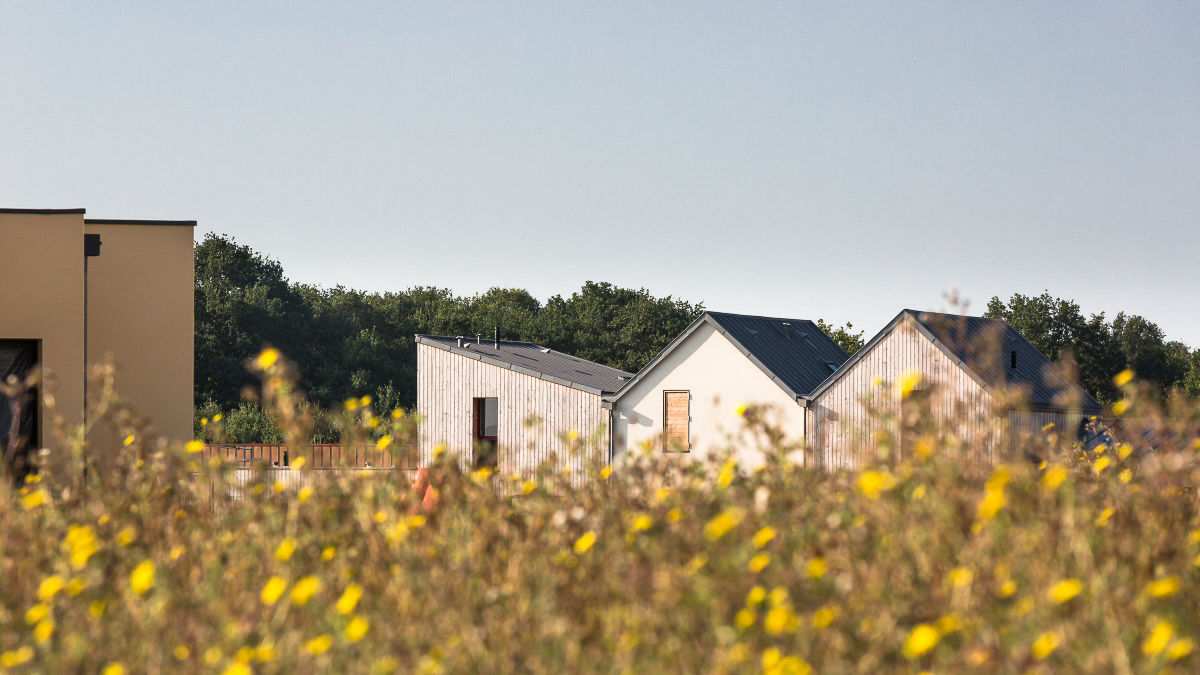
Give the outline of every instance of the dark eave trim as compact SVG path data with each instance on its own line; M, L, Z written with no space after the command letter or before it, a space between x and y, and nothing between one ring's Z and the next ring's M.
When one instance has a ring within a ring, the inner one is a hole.
M84 224L95 225L137 225L160 226L187 226L194 227L198 224L196 220L153 220L131 219L93 219L89 218L84 220Z
M84 214L87 210L83 208L61 209L37 209L15 208L0 208L0 213L7 214L21 214L44 215L75 214Z
M529 368L504 361L488 355L482 352L463 349L431 339L424 335L418 334L415 337L417 344L422 344L450 352L457 355L474 359L490 365L527 375L542 380L557 384L598 396L604 396L611 393L570 381Z

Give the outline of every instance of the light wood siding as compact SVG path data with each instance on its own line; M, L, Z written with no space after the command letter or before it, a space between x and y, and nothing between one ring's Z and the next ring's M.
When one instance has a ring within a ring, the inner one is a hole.
M423 344L418 344L418 413L424 418L420 428L420 461L423 466L430 463L434 446L444 444L450 452L457 453L464 468L470 468L472 449L472 403L476 397L496 397L498 401L498 471L505 475L513 473L529 476L542 463L557 454L556 469L569 468L572 476L582 479L591 456L608 462L608 411L602 407L600 396L486 363ZM581 443L588 448L586 453L570 453L559 435L572 430L579 431Z
M664 441L666 450L690 450L689 428L690 424L690 409L689 405L690 391L664 391Z
M930 409L936 419L956 424L959 437L991 459L1002 419L992 414L991 398L975 380L916 329L910 319L900 323L877 343L835 383L811 402L809 417L809 442L813 446L816 464L830 469L859 467L874 460L877 444L872 440L877 431L888 431L894 439L899 437L899 428L884 428L878 416L869 415L869 406L899 414L900 402L893 385L906 373L916 371L923 373L923 386L931 390ZM874 383L877 376L884 382L878 386Z

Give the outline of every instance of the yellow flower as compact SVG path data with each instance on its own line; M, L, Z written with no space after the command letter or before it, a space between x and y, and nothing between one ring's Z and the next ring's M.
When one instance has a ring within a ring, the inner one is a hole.
M613 471L611 466L605 466L599 471L601 478L607 480L612 475Z
M1094 469L1097 473L1100 473L1112 463L1108 457L1102 456L1095 461L1093 465Z
M1142 644L1142 652L1146 655L1154 655L1160 653L1167 647L1175 633L1174 625L1169 622L1160 620L1156 622L1150 633L1146 638Z
M308 653L314 655L319 655L329 650L333 644L333 640L331 636L327 634L323 634L306 642L303 649Z
M734 621L735 627L739 630L744 630L755 624L757 616L755 612L748 608L741 608L735 615Z
M927 492L927 486L924 484L920 484L915 487L912 491L911 495L913 499L918 500L922 499L926 496Z
M902 652L906 658L914 659L924 654L933 648L940 639L940 634L936 628L928 624L922 623L913 628L902 646Z
M781 586L776 586L768 593L768 601L771 606L779 606L788 602L789 593L787 589Z
M1084 587L1079 580L1071 578L1059 582L1050 588L1048 594L1048 598L1053 602L1057 604L1062 604L1072 599L1081 593Z
M737 416L744 416L747 411L748 407L746 404L740 404L736 406L734 411Z
M254 650L254 659L261 663L266 663L272 661L275 656L275 650L274 645L268 642L258 645Z
M710 541L715 541L721 538L740 523L744 516L744 511L737 507L730 507L717 516L713 518L705 525L704 532L706 538Z
M136 540L137 534L136 529L131 526L124 526L117 534L117 540L120 546L128 546Z
M262 590L260 596L262 603L269 606L274 605L286 589L287 583L281 576L273 576L267 581Z
M369 630L369 623L367 619L359 616L356 616L350 620L345 629L344 633L347 641L352 643L361 640Z
M103 615L106 609L106 601L102 600L94 600L89 603L89 612L91 616L98 619Z
M1133 371L1129 369L1125 369L1119 373L1114 377L1114 381L1117 386L1123 386L1131 382L1134 377Z
M822 630L830 625L837 616L837 608L833 605L826 605L815 611L811 620L812 627L817 630Z
M1176 594L1180 589L1180 582L1178 578L1174 576L1170 576L1149 583L1145 588L1145 593L1150 596L1158 598L1170 596Z
M72 597L78 596L81 593L87 588L87 582L82 578L75 578L66 584L65 588L68 595Z
M234 662L229 664L223 672L223 675L252 675L253 671L247 664L240 662Z
M31 510L46 503L46 494L42 489L37 489L29 492L21 497L22 508L27 511Z
M0 653L0 667L9 668L13 668L31 661L34 655L33 649L26 644L13 650Z
M770 563L770 556L765 553L759 553L751 558L748 564L749 571L753 573L758 573Z
M1105 527L1114 512L1113 508L1109 507L1104 509L1098 517L1094 520L1094 524L1098 527Z
M188 646L180 644L173 649L172 653L176 660L183 661L187 660L191 652Z
M291 468L297 470L302 469L307 463L306 457L301 456L291 460Z
M982 521L991 520L1007 503L1006 496L1003 487L997 490L991 489L986 490L984 497L980 502L977 509L979 517Z
M895 487L897 480L886 470L879 471L871 470L865 470L859 476L857 482L857 487L859 492L868 498L872 500L878 499L881 493L885 492Z
M1033 642L1031 648L1031 653L1036 660L1043 660L1059 646L1060 642L1058 636L1054 633L1048 631L1040 634Z
M272 367L279 359L281 355L277 349L269 347L262 351L256 359L256 363L259 369L266 370Z
M130 434L125 437L122 442L124 446L129 446L134 443L136 439L134 435Z
M736 464L731 460L726 461L718 477L717 484L719 488L724 489L728 487L732 482L735 476L736 470Z
M321 558L325 561L330 561L335 557L336 553L336 549L332 546L326 546L322 551Z
M1017 587L1015 582L1011 580L1007 580L1002 583L998 589L997 593L1000 597L1005 598L1012 596L1015 592Z
M592 548L596 540L596 534L592 531L588 531L579 537L575 542L573 547L576 554L583 554Z
M795 616L792 612L790 607L786 605L779 605L768 610L763 623L765 631L770 635L779 635L785 633L795 633L798 629L798 623Z
M487 482L493 474L492 468L484 467L472 472L471 477L474 482L480 484Z
M101 671L102 675L125 675L126 669L120 662L111 662L104 667Z
M817 579L824 576L828 570L828 566L824 558L820 557L814 557L806 562L805 567L805 574L808 579Z
M40 603L32 606L27 611L25 615L26 624L33 625L39 622L49 614L49 608L45 605Z
M52 575L41 582L37 590L37 596L41 601L46 602L52 599L58 592L64 588L65 584L61 577L57 575Z
M154 586L156 569L155 564L149 560L144 560L135 567L130 576L131 582L131 586L136 593L141 594L145 594Z
M35 627L33 632L35 640L39 645L45 645L50 639L56 626L54 619L50 618L45 618L38 622Z
M935 439L928 435L923 435L917 439L914 449L914 454L920 459L927 459L932 455L936 448L936 443Z
M197 440L193 440L186 443L186 451L189 453L198 453L203 451L205 445L203 441Z
M1133 452L1133 448L1131 444L1127 442L1123 442L1118 447L1117 452L1119 459L1123 460L1128 458Z
M1185 637L1172 643L1167 650L1167 656L1168 660L1173 661L1178 660L1190 654L1194 648L1194 643L1192 639Z
M358 399L354 398L347 398L344 402L344 410L348 412L352 412L356 411L359 407L359 403Z
M752 542L755 548L762 548L772 541L776 535L776 530L770 526L765 526L754 535Z
M344 615L350 613L355 609L363 591L362 587L357 584L352 583L346 587L336 604L336 608L339 613Z
M1130 405L1130 401L1127 399L1122 399L1113 404L1112 410L1115 415L1120 416L1124 414L1128 409Z
M633 532L642 532L650 529L653 525L653 518L646 514L640 514L635 516L631 524L630 529Z
M960 566L953 569L948 576L950 582L953 587L962 587L970 585L973 579L973 573L969 568Z
M897 382L896 386L898 394L903 398L907 398L915 390L919 388L924 377L920 371L913 370L904 373Z
M1118 475L1119 480L1123 483L1127 483L1131 482L1132 477L1132 473L1131 469L1126 468L1121 471Z
M528 495L532 493L536 488L536 483L531 480L526 480L522 485L522 494Z
M297 494L298 499L300 503L305 503L314 493L314 488L310 485L305 485L300 488Z
M766 596L766 590L761 586L756 585L748 592L746 602L747 606L753 607L761 603Z
M298 606L302 606L308 603L312 596L321 590L321 581L315 576L310 575L300 579L294 584L291 594L291 600L294 605Z
M289 537L282 540L278 545L275 551L275 556L278 561L285 562L291 558L296 548L296 543L295 539Z
M1059 466L1053 466L1046 469L1042 477L1042 484L1044 489L1047 493L1055 491L1068 478L1068 473L1065 467Z
M382 435L376 443L376 447L380 450L385 450L392 444L393 438L389 435Z
M679 507L674 507L667 512L667 518L671 523L677 522L682 519L683 515L682 511Z

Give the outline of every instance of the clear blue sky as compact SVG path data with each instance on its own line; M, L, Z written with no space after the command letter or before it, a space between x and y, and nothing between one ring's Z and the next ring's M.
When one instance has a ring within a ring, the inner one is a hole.
M1078 301L1085 312L1127 310L1157 321L1171 337L1200 348L1200 3L1091 2L969 3L419 3L38 2L0 3L0 206L86 207L91 217L197 219L199 232L224 232L280 260L293 281L381 290L432 284L470 295L494 285L524 287L543 300L593 279L674 295L727 311L852 321L872 334L901 308L944 309L943 292L956 287L979 313L989 296L1048 291Z

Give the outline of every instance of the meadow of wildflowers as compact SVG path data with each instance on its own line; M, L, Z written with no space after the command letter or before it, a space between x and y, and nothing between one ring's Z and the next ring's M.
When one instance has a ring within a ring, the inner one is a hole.
M1198 406L1180 398L1160 406L1136 381L1125 380L1122 410L1129 439L1085 452L1050 431L1037 449L1045 463L1016 459L987 466L969 463L947 428L927 440L936 448L924 460L887 457L857 472L806 470L771 452L763 467L686 464L655 454L632 457L615 467L594 466L582 487L558 473L517 476L462 471L444 454L429 471L438 496L431 507L399 473L364 477L347 472L310 490L277 489L264 467L243 500L214 504L196 471L219 483L230 467L197 465L192 446L174 447L140 438L132 414L113 418L129 427L125 451L94 465L85 476L47 470L19 487L0 487L0 668L10 672L769 672L1194 672L1200 629L1200 511L1195 498ZM283 362L273 354L257 363L266 378L266 403L283 411L286 438L304 438L303 420ZM399 438L412 433L413 415L358 416L363 436Z

